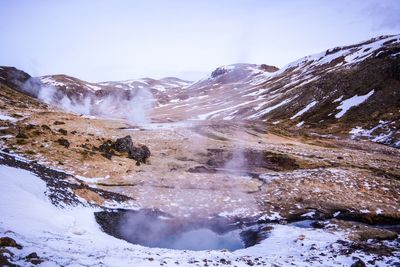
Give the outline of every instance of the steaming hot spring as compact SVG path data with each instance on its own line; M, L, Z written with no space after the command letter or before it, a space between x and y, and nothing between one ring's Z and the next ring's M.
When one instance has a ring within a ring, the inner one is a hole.
M206 219L177 219L168 214L157 210L149 209L141 209L136 211L119 209L119 210L100 211L95 213L96 220L101 226L103 231L118 238L123 239L131 243L149 247L199 251L202 250L218 250L225 249L231 251L248 247L254 245L261 240L266 237L268 227L252 226L251 221L237 221L229 220L223 217L210 217Z

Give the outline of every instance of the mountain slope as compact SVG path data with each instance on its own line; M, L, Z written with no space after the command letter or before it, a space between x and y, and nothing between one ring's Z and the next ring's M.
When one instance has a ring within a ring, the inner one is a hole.
M400 147L400 92L400 35L379 37L353 45L333 48L317 54L305 57L291 63L279 70L274 66L249 64L237 64L220 67L213 71L209 77L193 83L173 78L166 78L158 80L148 78L116 82L89 83L75 78L63 75L55 75L33 78L23 72L3 67L0 71L0 76L7 84L16 89L38 97L44 101L83 114L127 119L133 123L142 123L151 121L212 120L262 120L270 129L289 134L316 134L322 136L334 135L368 139L397 147Z
M207 79L189 86L185 91L193 93L192 98L171 103L154 111L155 117L160 118L167 116L178 120L191 118L225 120L238 119L263 120L271 127L278 127L292 132L304 129L322 134L343 134L354 133L358 129L356 136L366 135L368 128L368 137L375 141L398 146L400 138L400 113L398 109L400 105L400 36L382 36L356 45L334 48L312 56L308 56L292 63L280 70L271 73L259 70L251 73L232 82L225 82L236 78L235 72L229 70L216 77L211 76ZM229 68L234 70L235 66Z

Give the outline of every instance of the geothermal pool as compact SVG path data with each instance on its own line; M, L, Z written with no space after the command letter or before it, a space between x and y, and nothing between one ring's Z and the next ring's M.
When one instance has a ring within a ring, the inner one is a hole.
M154 248L165 248L170 249L199 251L206 250L225 250L233 251L247 247L249 236L246 231L237 225L220 218L203 220L189 220L187 221L179 220L159 211L142 209L144 210L132 211L121 210L113 211L104 211L95 213L96 220L105 232L118 238L123 239L131 243Z

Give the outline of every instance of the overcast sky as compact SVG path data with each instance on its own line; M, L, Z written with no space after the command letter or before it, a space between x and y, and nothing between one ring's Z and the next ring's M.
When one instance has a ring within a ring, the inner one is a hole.
M347 1L299 0L293 1L241 0L205 0L199 1L181 0L145 0L141 1L127 0L81 0L37 1L29 0L0 0L0 65L11 65L24 70L35 76L64 73L89 81L119 80L146 77L156 77L175 76L192 80L201 78L218 66L235 63L263 63L280 67L303 56L319 52L335 46L350 44L380 35L400 33L400 0L351 0Z

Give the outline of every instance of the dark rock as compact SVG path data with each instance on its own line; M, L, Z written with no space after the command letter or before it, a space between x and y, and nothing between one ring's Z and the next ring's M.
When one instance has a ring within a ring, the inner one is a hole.
M101 153L102 156L110 160L114 154L113 149L112 151L111 144L112 144L111 140L108 140L98 147L98 150L103 153Z
M57 131L60 133L64 135L67 135L68 133L68 131L64 129L61 128Z
M128 134L127 136L120 138L119 138L112 144L112 148L119 152L129 152L133 146L132 137L131 138Z
M146 163L146 160L150 157L151 153L148 147L144 145L139 146L141 147L135 147L133 146L129 152L128 157L137 161L136 163L139 167L140 163Z
M9 267L16 267L17 265L11 263L7 257L2 254L0 254L0 266Z
M321 229L325 227L325 224L323 222L319 221L315 221L311 223L311 225L312 227L317 229Z
M29 125L26 125L25 129L28 130L32 130L36 128L36 125L31 124L27 124Z
M108 152L112 150L111 144L113 143L109 140L105 142L98 147L98 151L103 152Z
M325 56L339 52L339 51L343 49L340 47L334 47L336 48L329 49L326 51Z
M113 154L111 153L103 152L105 153L101 153L102 156L110 160L112 159Z
M14 253L13 253L9 250L5 248L0 248L0 255L1 255L5 256L5 254L8 254L9 257L13 257L14 255Z
M11 116L15 118L23 118L24 116L20 114L15 113L14 112Z
M41 125L41 127L43 130L52 131L50 127L47 125Z
M247 259L246 264L250 266L254 266L254 262L250 260L248 260Z
M260 67L260 69L264 70L262 71L270 72L274 72L280 69L278 68L277 67L264 64L261 64Z
M31 253L24 258L26 259L39 258L36 252L33 252Z
M42 132L38 130L35 130L30 133L34 136L38 136L42 134Z
M31 253L25 257L25 261L29 262L35 265L42 263L44 261L37 255L38 254L34 252L32 253Z
M140 166L140 163L146 163L146 160L150 157L151 153L148 147L144 145L141 145L137 147L133 145L133 142L131 136L126 136L122 138L118 138L114 143L110 140L106 141L97 148L103 154L101 155L105 157L110 160L114 154L115 156L114 150L120 153L128 153L128 158L136 160L136 165Z
M366 267L366 265L361 259L357 259L351 266L352 267Z
M222 68L218 68L216 69L211 73L211 77L214 78L215 78L224 74L228 72L226 69Z
M73 135L77 134L77 131L73 130L75 131L71 131L72 136Z
M70 144L70 143L67 139L61 138L60 137L57 141L58 144L65 147L65 148L69 148Z
M61 121L60 121L56 121L52 124L57 125L62 125L66 123Z
M15 240L9 237L4 237L0 238L0 247L14 247L18 249L22 249L22 246L18 244Z
M117 151L120 152L128 152L128 154L133 146L133 144L131 136L127 135L129 136L122 137L124 138L119 138L112 144L112 148Z
M16 136L16 138L24 139L28 139L28 137L25 133L21 132L19 132Z
M87 150L92 150L94 149L90 148L90 144L86 143L82 144L78 146L81 147Z

